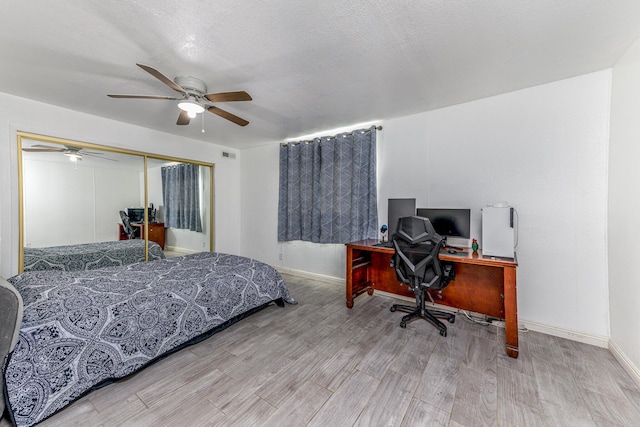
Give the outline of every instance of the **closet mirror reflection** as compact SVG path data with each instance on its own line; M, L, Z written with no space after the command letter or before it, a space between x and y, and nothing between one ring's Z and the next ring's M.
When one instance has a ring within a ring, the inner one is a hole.
M95 244L133 239L139 241L128 243L138 245L142 259L156 259L162 255L173 256L213 250L213 206L212 202L213 182L213 165L209 164L81 142L19 132L18 137L20 183L20 241L19 272L25 271L25 250L28 262L32 262L31 253L49 251L59 251L56 256L65 258L68 251L74 251ZM187 166L179 165L191 165L197 176L188 190L196 193L191 197L188 211L199 219L197 226L179 229L165 221L172 216L184 216L186 211L180 205L183 199L172 197L172 206L165 206L166 189L163 189L163 171ZM92 254L82 256L95 264L93 268L109 265L109 260L91 260ZM127 215L135 234L128 234L121 212ZM56 266L46 265L41 269L62 269ZM108 245L121 249L114 242ZM151 242L147 245L143 243L147 238Z
M206 252L212 249L212 189L212 167L181 161L169 161L165 159L148 157L147 162L148 199L155 221L165 225L165 249L172 256L173 252L180 253ZM184 180L185 175L190 176L192 180ZM189 167L193 168L188 171L183 170ZM183 221L186 217L191 221Z

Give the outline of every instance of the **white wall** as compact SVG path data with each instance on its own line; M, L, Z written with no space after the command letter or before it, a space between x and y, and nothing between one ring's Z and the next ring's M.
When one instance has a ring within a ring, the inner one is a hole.
M609 335L607 275L606 221L608 127L611 69L599 72L429 112L384 121L379 137L379 219L386 224L387 198L415 197L420 207L468 207L472 209L472 234L480 240L480 209L490 203L506 200L518 210L520 219L518 255L518 306L520 319L602 338ZM278 260L281 245L277 241L278 143L242 151L242 252L275 265L336 277L344 277L344 246L285 243L283 261Z
M5 94L0 93L0 212L1 273L5 278L17 273L18 253L18 236L17 151L16 130L24 131L93 143L215 163L215 182L222 183L215 188L215 250L230 253L240 253L240 161L222 161L221 154L223 147L217 144L197 141L147 129Z
M122 168L101 168L95 167L93 171L94 198L95 214L95 223L93 227L95 233L94 242L112 241L119 240L119 225L121 221L119 213L124 207L134 206L135 201L142 198L140 186L136 185L140 180L140 175L137 171L133 171ZM83 196L81 192L76 198L81 201Z
M640 116L640 40L637 40L613 68L613 80L611 116L611 131L609 161L609 201L608 224L609 250L609 279L611 306L611 339L631 361L636 367L640 367L640 318L637 314L640 310L640 267L637 263L637 251L640 240L640 222L637 217L640 210L640 198L638 194L638 183L640 183Z
M51 162L46 159L36 160L32 158L23 160L23 171L25 194L24 201L25 245L32 247L43 247L119 240L118 225L120 221L119 212L123 207L136 205L136 201L140 199L139 173L133 170L96 168L78 162L74 165L70 162Z

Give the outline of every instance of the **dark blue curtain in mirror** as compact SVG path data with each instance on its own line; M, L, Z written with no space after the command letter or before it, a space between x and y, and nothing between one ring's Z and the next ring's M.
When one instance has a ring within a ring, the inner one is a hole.
M181 229L187 229L193 231L202 232L201 214L200 205L200 189L199 166L192 164L179 164L161 168L163 198L164 208L164 219L165 227L169 227Z
M280 146L280 172L278 226L278 241L304 240L319 243L343 243L377 237L376 130L375 126L371 128L334 136L317 138L310 141L291 142Z

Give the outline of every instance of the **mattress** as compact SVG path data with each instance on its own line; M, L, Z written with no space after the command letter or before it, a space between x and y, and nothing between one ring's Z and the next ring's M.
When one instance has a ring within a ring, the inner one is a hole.
M34 271L57 270L67 271L88 270L114 266L119 266L144 261L145 241L138 239L126 240L73 245L38 248L24 247L24 271ZM165 258L164 252L157 243L149 241L149 261Z
M95 388L132 374L176 349L207 335L224 325L274 301L295 303L279 273L270 266L253 259L221 253L198 253L187 256L95 270L28 272L7 279L20 293L24 301L24 316L17 343L4 369L7 408L17 426L30 426L45 419Z

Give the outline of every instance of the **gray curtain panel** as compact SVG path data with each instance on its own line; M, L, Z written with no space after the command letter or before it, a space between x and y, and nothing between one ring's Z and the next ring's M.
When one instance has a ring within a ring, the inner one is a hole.
M376 128L369 128L349 133L280 145L280 172L278 226L278 241L304 240L319 243L345 243L370 238L377 238L378 219L377 213L376 148Z
M163 198L164 208L164 219L165 227L169 227L181 229L187 229L198 232L202 232L199 186L199 166L192 164L179 164L161 168Z

